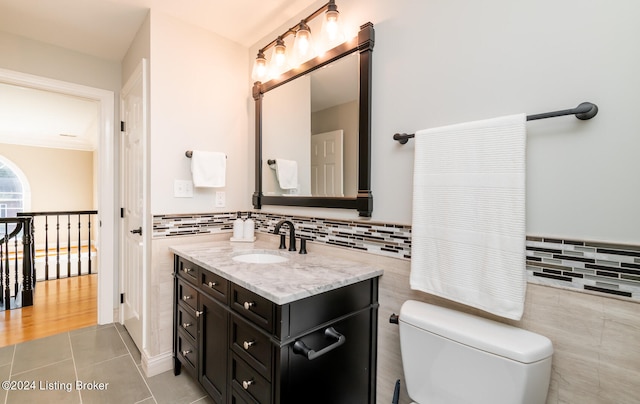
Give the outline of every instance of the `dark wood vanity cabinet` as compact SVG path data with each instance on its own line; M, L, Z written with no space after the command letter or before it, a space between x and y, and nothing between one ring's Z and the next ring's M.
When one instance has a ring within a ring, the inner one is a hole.
M349 403L375 403L378 281L377 277L282 305L276 304L176 255L175 260L174 329L174 373L179 374L183 369L197 379L216 403L250 404Z

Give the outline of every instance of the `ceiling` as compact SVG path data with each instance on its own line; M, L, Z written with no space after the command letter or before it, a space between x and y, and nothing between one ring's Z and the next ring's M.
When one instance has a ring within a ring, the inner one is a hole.
M121 61L150 9L169 15L227 38L247 48L313 4L313 0L0 0L0 31L65 48L110 61ZM6 85L0 85L0 142L31 144L40 137L46 146L91 150L95 147L97 108L96 102L60 94L45 94L41 91Z

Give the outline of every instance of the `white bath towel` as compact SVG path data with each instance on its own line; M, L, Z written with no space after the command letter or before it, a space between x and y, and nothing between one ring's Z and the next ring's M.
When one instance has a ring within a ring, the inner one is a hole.
M278 159L276 161L276 173L280 188L283 189L294 189L298 187L298 166L296 161L292 160Z
M191 163L192 178L195 187L225 187L226 167L226 154L218 152L199 151L195 150L192 152Z
M525 174L526 118L524 114L515 115L419 131L415 136L414 186L413 201L412 252L410 283L412 288L453 300L509 319L521 319L526 289L525 248Z

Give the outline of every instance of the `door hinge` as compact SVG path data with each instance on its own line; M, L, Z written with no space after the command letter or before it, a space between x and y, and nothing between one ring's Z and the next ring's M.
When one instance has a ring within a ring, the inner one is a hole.
M124 208L122 208L124 207L120 208L120 217L123 218L124 218Z
M125 132L126 128L125 122L123 121L121 121L121 132Z
M124 302L124 293L121 293L120 296L120 303L123 304Z

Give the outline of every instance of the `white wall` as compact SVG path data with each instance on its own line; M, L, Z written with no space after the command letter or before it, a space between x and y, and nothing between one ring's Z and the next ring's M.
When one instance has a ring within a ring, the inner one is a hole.
M246 160L247 140L247 109L249 105L249 84L246 79L248 73L246 49L213 33L152 10L150 30L151 77L150 90L151 119L150 132L150 190L151 214L198 213L248 209L250 202L250 195L247 179L248 171L253 168ZM174 180L191 180L190 164L191 160L185 157L186 150L202 150L223 152L227 154L226 188L195 188L193 198L174 198ZM224 191L226 195L226 208L214 208L215 191Z
M372 156L374 208L372 220L411 224L412 194L413 141L403 146L392 140L394 132L412 133L424 128L521 112L530 114L572 108L584 101L594 102L601 108L597 117L585 122L569 117L530 122L527 126L527 233L630 243L640 243L640 217L635 209L640 203L640 190L634 177L640 170L640 160L636 156L640 141L637 131L635 89L640 88L640 54L636 51L640 28L636 21L640 11L640 3L632 1L597 2L541 0L536 2L439 0L428 1L340 0L338 5L340 13L354 28L369 20L374 23L376 34L373 56ZM357 218L356 212L266 206L263 210L316 216ZM298 20L299 15L250 49L250 63L258 49ZM302 18L322 5L324 1L315 1Z
M300 195L311 195L311 174L310 170L311 158L311 126L310 77L304 76L286 86L280 86L269 92L269 96L264 98L262 106L263 112L262 130L265 135L262 146L263 156L263 194L268 195L282 195L290 192L279 187L275 169L270 168L267 163L267 159L287 159L296 161L298 165L298 182L299 186L295 191ZM299 151L309 150L306 154Z

